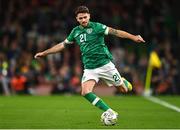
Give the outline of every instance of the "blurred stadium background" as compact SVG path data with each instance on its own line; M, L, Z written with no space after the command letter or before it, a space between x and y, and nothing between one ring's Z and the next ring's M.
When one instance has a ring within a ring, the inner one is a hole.
M134 86L134 90L133 94L139 95L143 93L148 62L150 52L154 50L157 52L161 60L163 66L159 69L154 69L153 71L151 88L152 88L154 94L180 94L180 85L179 62L180 56L179 52L180 46L179 40L180 33L179 10L178 0L158 0L154 1L148 0L113 0L109 1L103 0L88 0L84 1L72 0L30 0L26 1L22 0L1 0L0 3L0 83L0 91L1 95L19 94L45 95L65 93L79 93L80 89L80 83L82 72L82 67L79 49L78 46L73 45L62 53L52 55L40 60L33 59L34 53L44 50L65 39L73 27L77 25L74 14L74 9L80 5L87 5L90 9L92 21L97 21L112 27L124 30L134 34L141 34L146 41L146 44L136 44L129 40L120 39L115 37L109 36L106 37L106 42L114 56L114 62L122 75L132 82ZM114 88L104 88L100 91L98 87L96 91L105 94L119 94L119 91Z
M152 95L158 96L162 99L172 103L180 107L180 102L179 98L180 90L180 68L179 64L180 54L180 41L179 0L85 0L8 0L0 0L0 95L51 95L43 98L41 97L34 98L30 96L23 96L11 98L7 98L4 96L0 96L0 128L83 128L80 118L72 126L68 127L69 124L60 125L57 121L62 120L62 116L54 116L52 119L52 112L56 107L63 110L56 113L65 117L62 113L70 112L70 108L83 110L79 105L83 107L87 106L85 112L94 119L88 127L89 122L87 118L83 117L84 121L88 122L84 128L92 128L97 118L87 110L91 107L92 112L100 114L96 109L92 107L81 98L74 96L74 100L67 99L67 97L63 98L58 95L79 95L81 89L80 85L83 66L81 62L80 52L77 45L73 45L61 53L50 55L42 59L36 60L33 57L35 53L46 49L65 39L73 27L77 25L74 14L74 9L80 5L87 5L91 13L91 20L99 22L115 28L124 30L134 34L140 34L145 40L146 44L137 44L125 39L121 39L111 36L106 36L106 42L114 57L114 63L119 70L121 75L125 77L132 82L134 89L124 100L118 101L121 97L113 98L112 95L122 95L118 89L106 87L101 81L98 87L94 88L97 95L104 96L110 95L110 99L106 98L110 104L115 106L115 109L120 110L122 114L122 118L126 116L127 120L122 120L120 127L116 126L111 128L180 128L178 124L180 117L176 112L164 111L158 106L145 102L141 98L133 95L142 95L144 91L149 58L151 51L155 51L158 55L162 64L162 68L154 68L152 73L151 84ZM71 114L63 120L71 122L75 115ZM122 123L128 120L131 122L131 127L127 124ZM161 95L177 95L175 96L161 97ZM41 126L35 123L43 120ZM50 120L44 118L46 114L49 116ZM71 108L61 105L63 104L68 104ZM138 112L129 114L126 111ZM141 118L143 111L146 116ZM162 115L156 115L157 110ZM46 121L51 121L49 127ZM117 106L119 101L121 109ZM18 114L18 112L23 113L24 116ZM81 112L78 116L84 116ZM149 118L150 114L155 117ZM152 112L148 113L151 107ZM81 102L76 102L77 98ZM139 120L146 122L137 122ZM75 104L79 104L77 108ZM99 128L106 128L101 126ZM161 120L162 124L158 121Z

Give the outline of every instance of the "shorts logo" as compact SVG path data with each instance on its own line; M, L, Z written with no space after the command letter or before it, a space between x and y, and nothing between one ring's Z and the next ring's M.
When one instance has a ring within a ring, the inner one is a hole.
M85 31L89 34L92 33L92 28L90 28Z

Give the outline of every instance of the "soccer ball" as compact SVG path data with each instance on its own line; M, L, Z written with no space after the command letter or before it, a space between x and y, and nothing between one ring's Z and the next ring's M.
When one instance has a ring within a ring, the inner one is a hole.
M108 111L105 111L101 116L101 122L105 125L110 126L111 125L115 125L116 124L118 119L116 114L113 113Z

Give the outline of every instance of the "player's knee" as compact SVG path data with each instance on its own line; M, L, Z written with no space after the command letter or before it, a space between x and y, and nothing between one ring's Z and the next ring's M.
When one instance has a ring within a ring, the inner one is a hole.
M82 94L83 96L93 91L93 89L96 83L94 80L89 80L87 81L83 83L82 84L81 96Z

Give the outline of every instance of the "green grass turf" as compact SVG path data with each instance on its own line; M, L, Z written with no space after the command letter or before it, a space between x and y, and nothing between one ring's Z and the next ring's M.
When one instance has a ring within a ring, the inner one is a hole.
M158 98L169 103L171 103L171 104L176 106L180 108L180 97L176 96L161 96Z
M0 128L14 128L18 129L37 128L41 129L48 128L66 128L64 129L73 128L92 128L96 129L101 128L101 129L128 128L174 128L180 128L180 113L174 111L164 107L158 104L153 103L147 100L142 97L134 96L121 96L107 97L103 97L104 101L108 103L111 107L119 113L120 117L117 125L113 126L105 126L101 124L100 120L100 116L102 111L93 106L89 103L82 97L78 96L49 96L45 97L31 96L20 96L4 97L0 96ZM164 100L164 99L170 103L179 106L180 101L180 97L176 96L176 97L167 96L159 98Z

